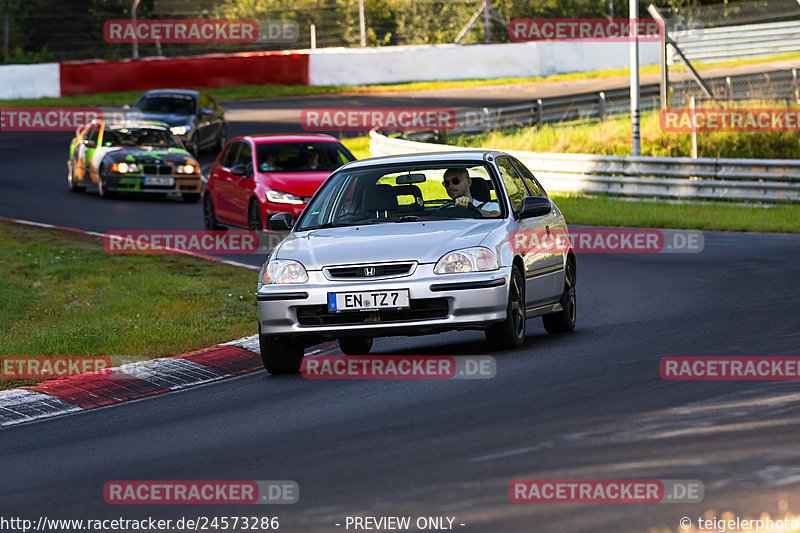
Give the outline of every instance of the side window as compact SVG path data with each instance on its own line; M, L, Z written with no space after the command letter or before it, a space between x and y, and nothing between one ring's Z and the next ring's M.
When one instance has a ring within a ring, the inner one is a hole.
M548 198L544 189L527 167L518 160L513 159L514 166L518 169L532 195L535 196Z
M98 124L93 124L89 129L86 134L84 138L89 141L93 141L96 143L98 139L98 133L99 135L100 128Z
M241 145L241 149L236 160L236 165L244 165L249 169L247 170L252 170L253 166L252 157L252 152L250 144L242 141Z
M209 97L205 94L204 93L200 93L199 98L199 107L200 109L205 108L213 108L213 105Z
M221 160L221 166L229 169L234 166L237 159L237 156L240 148L243 143L239 142L235 142L230 144L225 154Z
M522 206L522 201L528 194L523 181L519 173L508 157L502 157L497 159L497 165L512 205L515 210L520 210Z

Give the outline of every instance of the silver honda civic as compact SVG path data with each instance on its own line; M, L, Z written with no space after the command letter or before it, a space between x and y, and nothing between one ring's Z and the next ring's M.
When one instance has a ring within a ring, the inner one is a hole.
M275 214L268 223L271 230L292 230L273 251L259 273L257 297L260 349L266 371L274 374L298 372L305 348L327 339L337 339L344 354L365 355L370 351L373 337L426 334L459 329L481 329L493 349L518 348L524 341L526 319L541 315L547 332L566 332L574 329L576 316L576 260L568 240L549 238L568 234L565 218L530 171L514 157L499 151L461 151L382 157L347 163L331 175L316 193L292 227L291 214Z

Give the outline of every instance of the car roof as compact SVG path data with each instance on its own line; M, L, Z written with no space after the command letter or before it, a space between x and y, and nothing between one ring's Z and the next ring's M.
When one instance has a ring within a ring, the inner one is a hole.
M81 128L85 128L94 124L101 126L103 126L108 129L112 128L133 127L141 128L148 127L163 128L161 129L169 128L169 125L160 121L137 119L120 119L114 120L94 119Z
M340 143L339 139L333 136L325 134L314 134L310 133L294 134L283 133L285 134L259 134L242 136L236 137L231 140L250 140L257 144L263 144L287 142L327 142Z
M154 90L149 90L143 93L141 96L150 95L167 95L171 94L196 97L201 93L195 90L179 89L156 89Z
M355 169L398 164L419 163L470 163L481 164L487 161L491 161L502 155L508 155L503 152L495 150L455 150L449 151L417 153L376 157L349 162L340 169L356 170Z
M165 129L169 127L167 124L157 121L135 120L124 120L122 121L106 122L106 128L115 129L131 127L142 128L146 127L153 128Z

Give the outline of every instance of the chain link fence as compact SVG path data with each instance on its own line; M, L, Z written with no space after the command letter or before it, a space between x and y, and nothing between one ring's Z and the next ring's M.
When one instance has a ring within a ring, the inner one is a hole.
M337 47L361 47L359 0L69 0L0 0L0 6L7 7L9 51L5 63L24 63L92 59L114 60L134 57L134 45L130 43L110 43L105 39L104 26L108 20L131 20L135 4L137 21L201 19L205 20L232 19L261 21L259 41L247 43L138 42L136 46L138 57L195 55L199 54L298 49ZM365 46L452 44L460 32L483 6L483 0L364 0ZM489 4L497 14L489 20L490 42L509 42L507 29L503 22L516 18L606 17L610 7L615 5L617 15L627 12L627 0L491 0ZM480 16L460 44L485 43L484 18ZM280 26L290 25L293 30L279 34Z
M795 0L751 0L720 4L657 9L664 18L668 35L677 45L685 57L695 66L699 63L712 63L800 53L800 4ZM745 105L748 100L775 105L789 105L798 99L798 69L792 65L788 68L764 72L762 66L752 72L704 80L705 88L693 79L669 80L669 107L688 107L693 97L697 105L722 107ZM668 65L681 64L682 60L674 47L669 46ZM672 71L669 77L676 78Z

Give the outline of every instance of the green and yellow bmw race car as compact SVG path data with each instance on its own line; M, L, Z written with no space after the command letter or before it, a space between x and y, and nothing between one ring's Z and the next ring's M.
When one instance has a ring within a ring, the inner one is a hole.
M79 192L85 190L87 186L95 186L101 198L108 198L117 193L179 193L187 203L200 200L201 176L198 162L185 148L179 139L172 133L167 125L159 122L124 120L116 122L94 120L76 131L76 135L71 142L68 165L68 184L71 191Z

